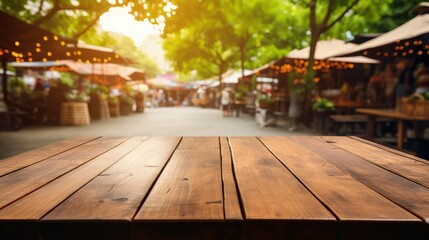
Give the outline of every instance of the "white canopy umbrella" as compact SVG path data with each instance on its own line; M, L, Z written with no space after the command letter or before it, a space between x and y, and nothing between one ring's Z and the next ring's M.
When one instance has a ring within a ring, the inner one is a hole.
M341 40L333 39L334 40L319 41L317 44L315 54L315 60L325 60L342 62L357 63L363 63L376 64L380 61L361 56L355 57L350 57L344 58L332 57L341 52L343 52L349 49L355 48L358 44L350 43ZM310 51L310 47L307 47L300 50L293 50L286 55L286 58L295 59L308 59Z

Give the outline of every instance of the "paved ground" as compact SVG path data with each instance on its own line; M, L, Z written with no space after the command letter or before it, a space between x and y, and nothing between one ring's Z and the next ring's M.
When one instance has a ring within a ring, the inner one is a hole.
M16 132L4 131L0 131L0 159L4 158L60 140L72 137L79 136L160 136L164 135L177 136L255 136L290 135L315 135L312 131L303 128L299 128L293 132L289 132L284 122L279 122L279 126L273 127L258 127L254 118L247 115L243 115L239 118L235 117L222 117L221 110L189 107L181 107L179 108L162 108L146 109L145 113L135 113L131 115L107 120L94 121L88 126L26 126L21 130Z

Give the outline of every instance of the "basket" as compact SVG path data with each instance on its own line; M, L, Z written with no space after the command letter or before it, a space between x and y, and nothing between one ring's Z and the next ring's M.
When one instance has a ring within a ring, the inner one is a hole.
M90 118L89 113L88 106L86 102L64 102L66 103L62 103L61 107L60 120L61 125L89 125L90 123Z
M427 100L425 101L420 101L415 104L415 115L420 116L429 116L429 101Z
M399 112L400 112L407 115L412 115L414 114L415 104L416 106L415 102L409 101L408 98L404 98L406 97L402 98L401 98L399 102L399 106L398 108Z

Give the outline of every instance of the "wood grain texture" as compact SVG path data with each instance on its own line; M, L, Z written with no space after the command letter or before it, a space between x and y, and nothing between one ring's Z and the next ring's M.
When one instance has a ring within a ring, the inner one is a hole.
M48 158L66 151L93 140L98 137L77 137L75 138L69 139L61 141L45 146L26 152L4 159L0 161L0 177L9 173L36 163L44 160Z
M236 183L233 172L232 163L231 153L228 141L226 137L221 137L220 140L221 147L222 169L222 175L224 195L224 202L225 220L241 220L243 219L240 207Z
M180 137L151 137L111 167L95 178L82 188L57 207L41 220L118 220L129 221L132 219L146 194L170 157L180 140Z
M394 109L389 109L363 108L360 108L356 109L356 113L361 113L374 116L385 117L395 119L411 121L429 121L429 117L425 116L415 116L402 113L399 112Z
M223 221L224 219L220 152L218 138L185 137L174 154L144 203L142 207L133 220L156 221L164 220L175 221L181 220L204 221Z
M307 187L316 196L327 206L328 206L341 221L420 221L418 218L393 203L339 169L333 164L306 148L294 141L288 137L270 137L261 139L266 145ZM336 155L332 154L331 158L340 158L344 155Z
M349 136L350 138L364 143L367 144L380 148L386 151L391 152L398 155L415 160L421 162L425 164L429 164L429 161L418 157L404 152L399 150L394 149L380 144L358 137L354 136Z
M335 165L335 166L350 175L357 180L404 208L411 212L422 219L429 224L429 189L407 179L364 160L357 156L351 154L347 154L344 150L333 145L339 139L336 137L321 137L322 141L311 138L303 137L293 139L306 147L313 149L311 150ZM342 157L331 158L332 154L338 155Z
M353 139L349 138L336 138L334 145L341 148L366 160L370 162L395 173L409 179L421 184L426 187L429 187L429 165L413 159L405 158L399 155L392 152L389 152L375 146L369 145Z
M0 178L0 209L18 199L34 191L57 178L102 154L123 142L128 138L100 138L57 155L27 167L11 173Z
M335 221L335 219L323 205L292 175L269 151L257 138L238 138L234 137L230 139L233 155L233 161L240 194L241 195L245 217L248 220L260 220L264 219L279 220L318 220Z
M26 196L16 201L10 205L0 210L0 219L31 220L38 220L56 206L88 182L127 154L147 139L147 137L134 137L124 142L113 149L97 157L93 160L66 174L56 179L51 183L40 188Z

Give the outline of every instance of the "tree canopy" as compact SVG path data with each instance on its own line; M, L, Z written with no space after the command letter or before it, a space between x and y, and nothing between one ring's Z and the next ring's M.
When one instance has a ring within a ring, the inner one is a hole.
M146 57L136 55L136 48L131 47L129 40L100 34L95 27L100 16L112 7L125 7L139 20L147 20L153 23L165 23L164 42L167 57L176 71L183 73L196 71L200 77L221 76L221 73L229 68L240 69L252 69L277 59L293 49L314 45L320 39L337 38L347 40L360 33L383 32L390 30L410 18L409 9L421 1L415 0L377 0L369 1L347 0L236 0L94 0L0 0L0 8L31 23L41 26L61 35L80 38L89 43L113 47L121 53L137 59L141 65L150 66L154 74L158 71Z

